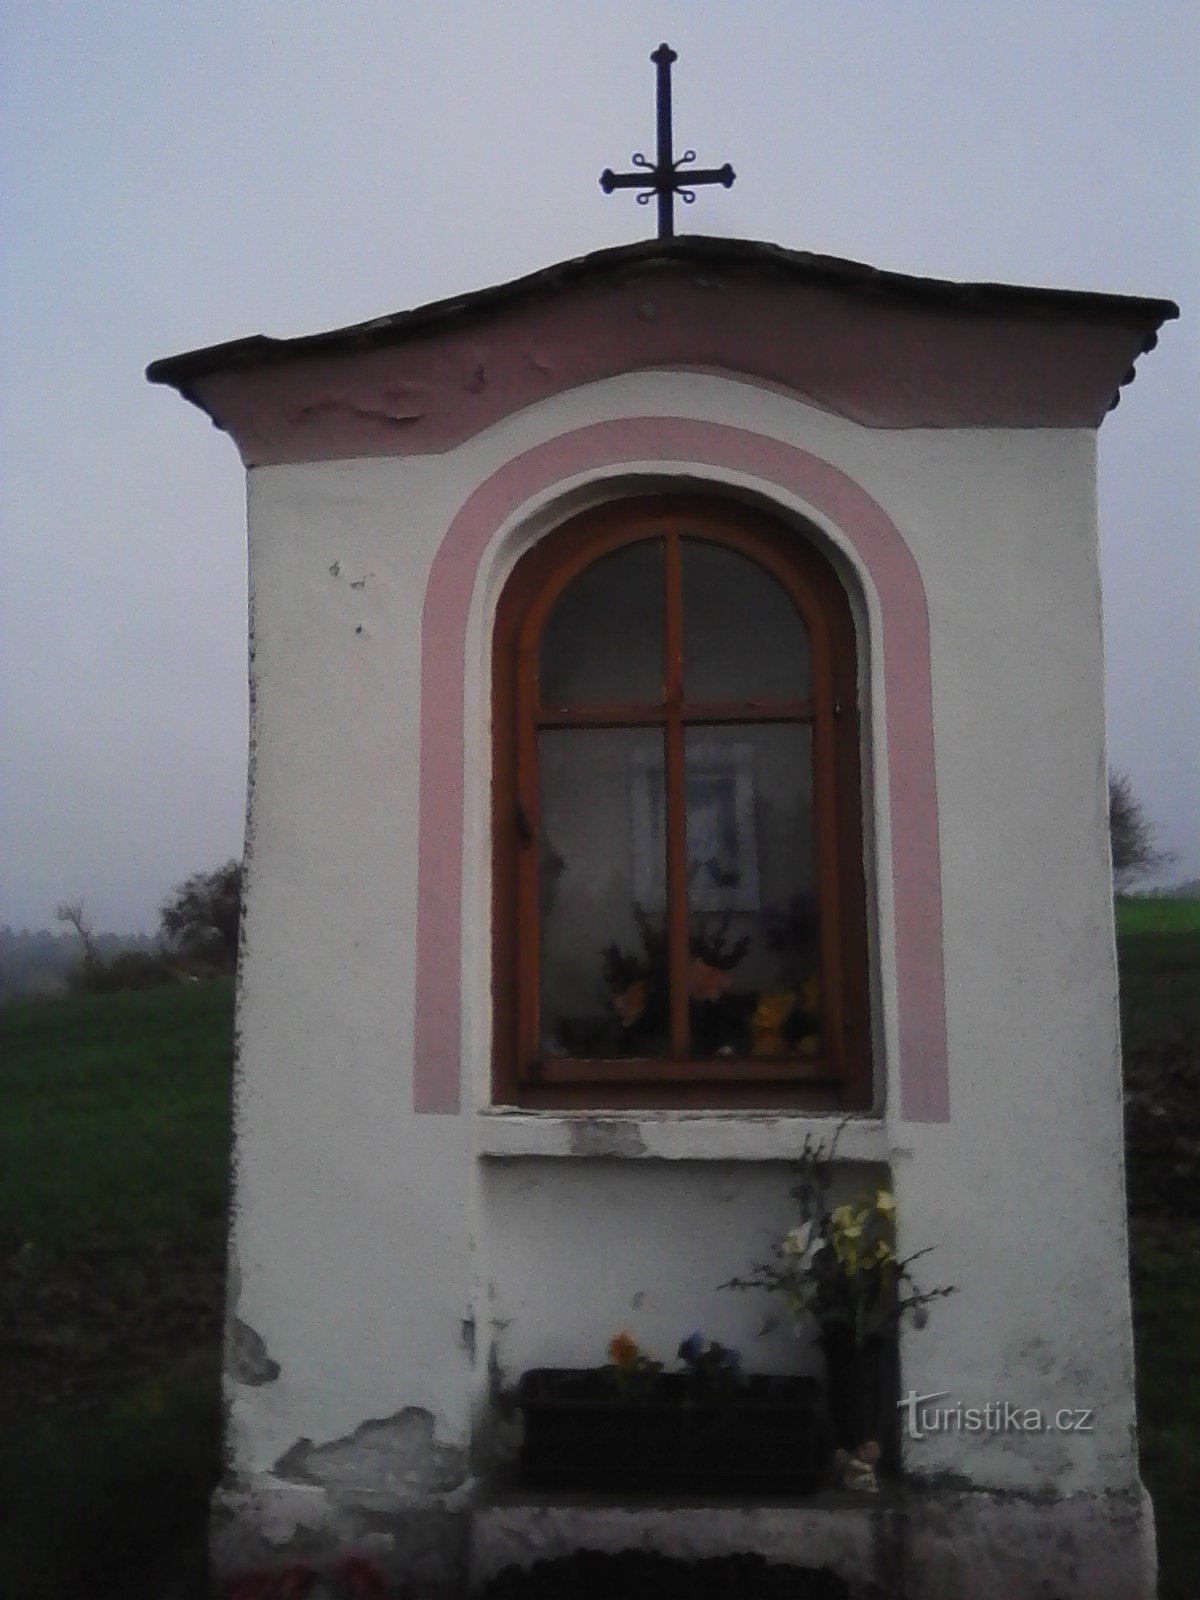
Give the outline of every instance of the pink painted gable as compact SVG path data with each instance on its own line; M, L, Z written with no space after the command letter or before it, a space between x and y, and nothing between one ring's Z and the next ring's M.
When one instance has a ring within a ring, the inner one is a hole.
M214 371L191 381L188 391L236 441L247 465L442 452L521 409L577 386L631 371L658 369L718 371L784 390L813 405L871 427L1096 427L1144 343L1144 330L1019 312L979 315L884 299L876 301L814 284L714 278L678 265L525 300L394 343Z

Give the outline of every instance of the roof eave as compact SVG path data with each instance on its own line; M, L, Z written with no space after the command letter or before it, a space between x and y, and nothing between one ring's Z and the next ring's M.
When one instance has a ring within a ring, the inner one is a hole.
M1163 299L993 283L963 283L888 272L856 262L790 250L766 242L686 234L669 241L654 240L608 248L548 266L514 280L353 325L295 338L279 339L259 334L154 360L145 371L149 381L171 386L204 410L191 381L214 373L265 367L334 353L345 354L402 342L467 319L480 319L497 309L626 267L687 263L768 268L808 285L839 289L859 297L923 305L961 315L1021 314L1054 319L1125 325L1145 330L1142 354L1154 347L1161 324L1180 315L1176 303Z

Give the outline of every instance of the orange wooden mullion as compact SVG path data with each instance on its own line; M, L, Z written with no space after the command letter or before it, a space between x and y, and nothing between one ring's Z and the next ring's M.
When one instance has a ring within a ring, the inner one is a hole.
M541 939L538 900L538 874L540 814L539 750L536 711L538 696L538 640L525 638L518 649L516 738L517 745L515 838L509 846L517 851L517 912L516 921L517 969L520 975L517 998L517 1073L524 1073L541 1055L540 943ZM525 838L518 831L524 823Z
M688 929L684 726L681 711L683 696L683 625L680 539L674 530L666 534L664 545L665 649L664 656L664 697L666 704L665 796L667 853L667 919L671 1058L678 1062L686 1061L689 1053L688 974L689 940Z
M808 698L798 700L721 702L711 701L684 702L680 708L681 721L688 724L808 722L815 716L814 701ZM540 727L605 727L663 725L668 719L668 708L659 705L605 703L585 706L541 707L536 718Z

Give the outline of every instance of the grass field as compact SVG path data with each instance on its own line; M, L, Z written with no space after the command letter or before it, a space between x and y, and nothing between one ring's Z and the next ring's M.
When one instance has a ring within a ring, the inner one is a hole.
M1121 912L1122 1015L1126 1104L1127 1181L1130 1203L1140 1451L1143 1476L1154 1498L1159 1537L1160 1593L1164 1600L1195 1600L1200 1593L1200 1546L1194 1533L1196 1487L1200 1480L1200 1232L1200 927L1172 933L1173 908L1195 902L1138 902L1131 932ZM1156 923L1151 911L1166 913Z
M12 1002L0 1009L0 1388L0 1594L20 1600L70 1600L76 1596L163 1597L180 1573L203 1594L203 1510L220 1464L219 1361L228 1158L232 993L228 980L137 993Z
M220 1470L219 1349L229 1133L231 987L217 982L139 993L11 1003L0 1008L0 1594L18 1600L196 1600L206 1593L203 1546L207 1498ZM1129 1161L1142 1464L1158 1510L1163 1600L1193 1600L1200 1591L1193 1499L1200 1476L1200 1391L1195 1354L1200 1316L1200 1184L1200 927L1171 931L1181 902L1138 901L1120 907Z
M1200 899L1157 896L1122 896L1116 902L1118 932L1123 937L1127 935L1159 933L1200 933Z

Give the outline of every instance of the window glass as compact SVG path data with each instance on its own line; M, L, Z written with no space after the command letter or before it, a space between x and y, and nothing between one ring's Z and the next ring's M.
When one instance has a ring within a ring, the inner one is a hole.
M518 564L500 602L493 684L497 798L495 838L495 1089L498 1103L542 1107L867 1106L871 1095L853 622L837 577L812 544L750 511L688 499L638 502L589 511L558 529Z
M688 978L691 1057L798 1058L817 1055L820 1038L811 730L807 725L779 723L687 729L685 748L689 958Z
M539 879L541 1051L545 1057L601 1058L664 1055L670 1047L664 906L651 904L656 881L661 896L665 829L662 781L662 735L657 730L623 729L543 730L539 737L540 832ZM657 785L645 781L644 774L657 772Z
M543 628L540 658L540 698L544 707L661 700L663 675L663 564L661 540L646 540L618 550L589 566L564 589Z
M743 556L709 543L685 538L681 550L684 653L684 696L689 700L757 701L770 698L794 700L808 697L811 683L808 631L790 596L772 576Z

